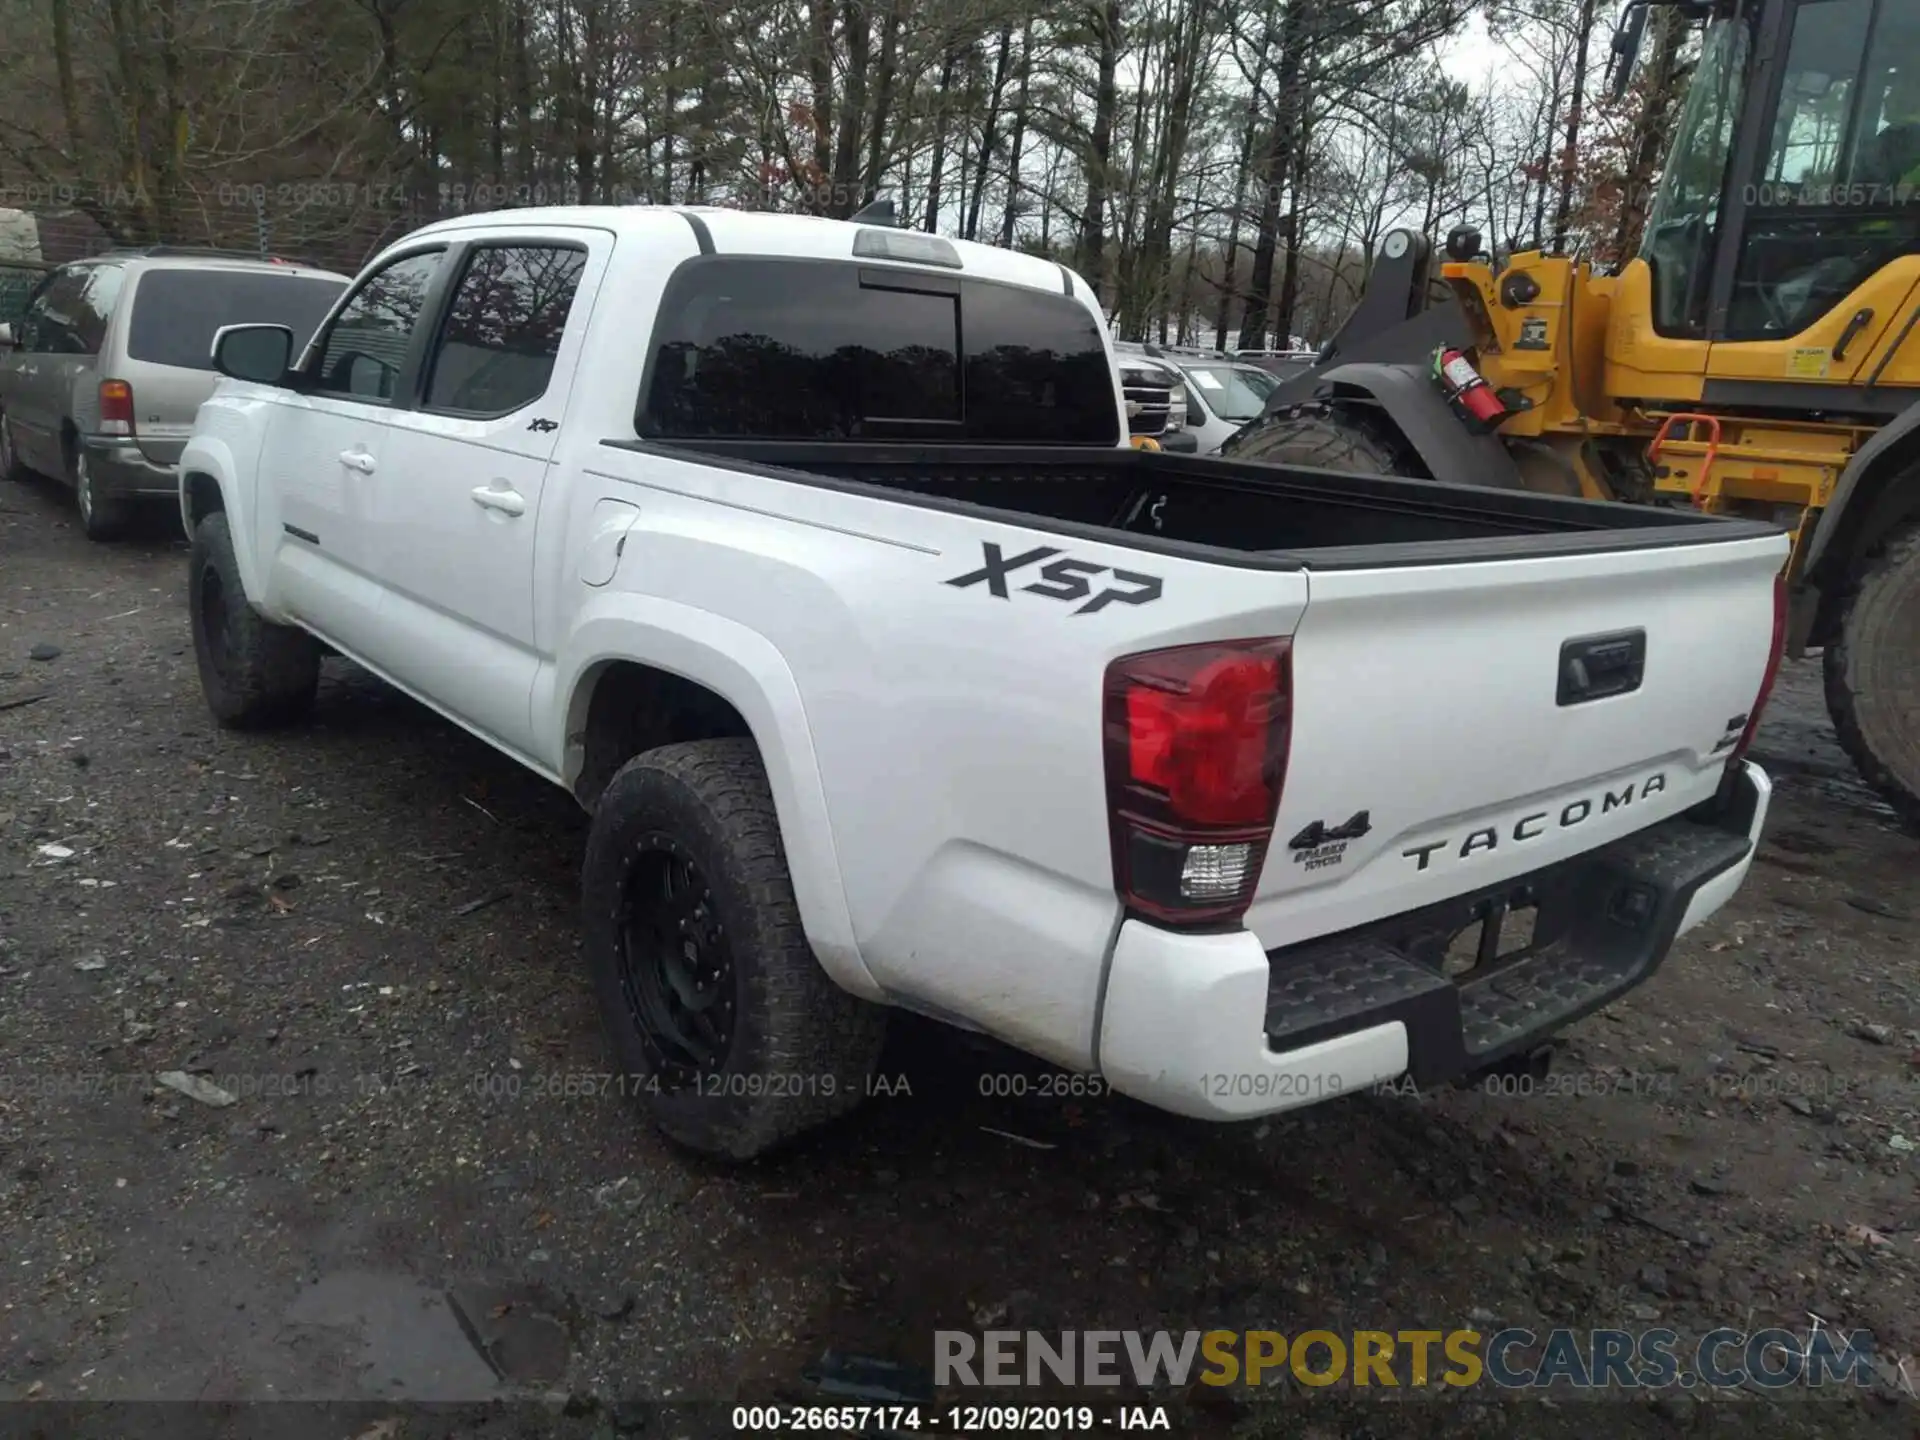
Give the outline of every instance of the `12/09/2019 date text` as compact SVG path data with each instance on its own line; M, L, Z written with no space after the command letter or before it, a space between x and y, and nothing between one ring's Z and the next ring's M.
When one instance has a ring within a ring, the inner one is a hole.
M962 1404L948 1407L865 1405L791 1405L735 1406L732 1412L732 1428L739 1433L776 1433L921 1432L956 1435L1007 1433L1055 1434L1073 1432L1168 1430L1171 1426L1163 1406L1131 1406L1102 1409L1089 1406Z

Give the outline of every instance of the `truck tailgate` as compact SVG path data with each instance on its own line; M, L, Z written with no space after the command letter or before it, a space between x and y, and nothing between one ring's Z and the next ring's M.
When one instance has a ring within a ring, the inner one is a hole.
M1788 548L1784 535L1685 546L1480 563L1310 570L1308 606L1294 638L1290 751L1277 824L1247 925L1269 950L1332 933L1524 875L1639 830L1713 796L1762 685L1769 660L1775 585Z

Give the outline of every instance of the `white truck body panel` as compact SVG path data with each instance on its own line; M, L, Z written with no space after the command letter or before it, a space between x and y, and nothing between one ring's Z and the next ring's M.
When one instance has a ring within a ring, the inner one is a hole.
M676 267L702 254L701 228L719 253L847 260L853 226L777 216L635 208L509 212L430 225L370 264L456 239L565 241L588 257L543 398L501 419L456 418L229 380L203 410L183 464L183 511L192 527L198 479L218 487L251 601L270 620L301 626L557 784L577 780L591 686L608 664L637 661L706 686L740 712L764 757L807 937L825 970L847 990L979 1028L1062 1065L1103 1070L1118 1088L1180 1112L1229 1119L1329 1097L1327 1088L1211 1095L1197 1081L1205 1069L1332 1075L1348 1091L1408 1068L1405 1028L1381 1024L1288 1053L1261 1033L1273 951L1366 925L1582 855L1710 800L1722 784L1728 722L1751 707L1767 669L1769 588L1787 553L1783 536L1476 561L1278 568L1227 564L981 512L906 503L629 442L653 317ZM1245 923L1224 934L1181 934L1129 916L1116 893L1099 701L1110 661L1163 646L1293 635L1293 736L1274 838ZM947 583L979 567L987 543L1009 558L1045 546L1098 570L1151 573L1160 598L1082 612L1029 593ZM1638 691L1570 709L1555 704L1553 677L1568 638L1640 627L1656 638ZM1075 298L1107 335L1084 282L1039 259L961 243L964 273ZM1288 838L1366 810L1372 823L1362 836L1297 857ZM1685 921L1695 925L1737 889L1745 860L1692 900Z

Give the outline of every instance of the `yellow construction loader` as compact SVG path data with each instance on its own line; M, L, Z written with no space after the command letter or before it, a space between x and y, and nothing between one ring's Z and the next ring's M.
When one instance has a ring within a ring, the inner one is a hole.
M1677 7L1704 27L1699 58L1638 256L1604 275L1583 254L1533 250L1494 259L1471 228L1453 231L1437 267L1425 237L1402 230L1386 236L1366 295L1312 369L1280 385L1263 413L1221 451L1237 459L1537 490L1770 519L1796 534L1790 567L1789 653L1823 647L1827 697L1839 736L1861 772L1909 822L1920 826L1920 305L1920 4L1913 0L1695 0ZM1629 74L1650 9L1676 0L1632 0L1615 43L1618 75Z

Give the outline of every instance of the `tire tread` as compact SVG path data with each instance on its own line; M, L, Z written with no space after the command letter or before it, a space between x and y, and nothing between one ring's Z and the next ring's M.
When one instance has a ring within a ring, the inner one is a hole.
M747 1097L686 1097L646 1106L667 1136L695 1151L735 1160L751 1159L858 1107L884 1039L887 1012L840 989L821 967L805 936L763 763L753 740L732 738L670 744L630 759L611 779L596 808L583 895L588 905L587 932L597 951L595 902L608 903L595 879L608 864L621 820L652 808L661 791L679 791L678 801L688 802L722 853L724 880L744 897L749 915L726 920L734 938L747 930L749 947L734 946L734 964L742 971L745 991L736 1022L752 1039L745 1073L771 1077L835 1077L832 1096L809 1090ZM606 977L602 977L602 1004L608 1026L617 1030L626 1020L611 1008ZM612 955L595 955L596 965L612 966Z
M1873 748L1860 719L1860 700L1850 677L1862 640L1854 626L1873 605L1877 590L1908 569L1920 575L1920 524L1894 531L1872 551L1844 599L1843 615L1834 640L1824 652L1823 677L1828 708L1839 742L1863 778L1900 816L1907 826L1920 831L1920 790L1899 778Z
M237 730L265 729L294 722L309 714L317 691L320 666L319 643L304 631L266 621L247 601L234 553L226 513L216 510L202 519L195 531L189 568L189 606L198 666L208 706L221 726ZM216 673L206 652L199 596L201 571L209 563L219 570L230 601L232 674L225 680Z
M1350 406L1327 402L1312 402L1278 412L1242 434L1230 448L1222 450L1223 457L1255 463L1294 465L1350 474L1422 476L1420 470L1403 455L1400 448Z

